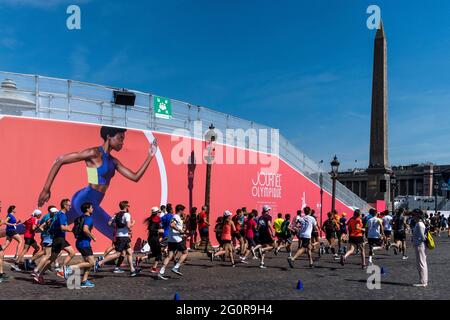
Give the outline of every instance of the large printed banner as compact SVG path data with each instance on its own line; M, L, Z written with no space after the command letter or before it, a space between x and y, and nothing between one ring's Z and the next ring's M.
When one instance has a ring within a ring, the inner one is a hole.
M57 174L51 187L50 199L40 209L46 214L48 205L52 204L58 207L62 198L74 199L71 204L75 205L81 193L101 208L94 213L95 232L97 240L93 245L94 252L101 252L112 243L108 236L111 232L104 219L119 211L118 203L124 199L130 202L130 212L136 224L133 230L133 245L140 239L147 239L146 229L142 221L149 216L151 207L168 203L185 205L187 209L192 205L200 209L204 202L206 169L204 161L197 161L197 164L189 164L188 158L194 156L202 159L198 146L198 141L190 138L183 138L186 145L183 152L179 146L181 138L178 136L154 132L127 129L122 149L111 153L122 165L134 172L140 168L147 156L154 137L158 140L158 152L140 180L136 182L128 179L116 170L105 193L91 192L88 186L88 172L84 161L76 162L62 166ZM1 219L6 219L6 211L9 205L16 205L16 217L24 222L38 205L38 199L54 162L62 155L100 146L104 143L100 135L101 125L96 125L53 120L30 119L10 116L0 118L0 173L1 177L0 196L2 203ZM211 225L227 209L234 212L237 208L245 207L260 210L264 204L271 205L274 218L278 212L294 214L306 204L320 213L320 192L319 187L280 159L277 172L268 172L264 170L265 165L259 163L247 164L213 164L211 180ZM324 191L323 198L323 215L331 209L331 195ZM339 212L351 212L350 208L337 200L336 207ZM237 151L235 147L223 146L225 153L230 154ZM15 254L15 243L7 249L6 254ZM67 233L67 239L73 246L75 242L72 233ZM249 158L256 155L254 151L241 150ZM215 245L215 237L211 226L210 231L210 239ZM0 226L0 235L4 236L4 226ZM0 238L0 244L4 244L5 238ZM185 160L181 165L179 157Z

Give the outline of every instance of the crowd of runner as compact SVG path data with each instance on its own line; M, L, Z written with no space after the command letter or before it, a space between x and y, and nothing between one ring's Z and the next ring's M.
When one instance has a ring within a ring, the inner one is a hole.
M0 247L0 283L8 279L3 269L4 252L11 244L16 243L15 257L10 271L28 271L36 283L45 284L44 275L50 271L67 280L76 270L80 270L82 288L95 287L89 278L90 272L101 272L108 265L114 265L112 273L124 273L122 266L126 261L130 278L139 275L144 260L150 264L149 271L161 280L167 280L166 272L168 268L175 274L182 276L181 267L192 249L202 248L213 264L216 259L229 260L232 268L239 263L247 264L254 260L262 270L266 268L265 257L270 253L274 255L287 254L287 266L294 268L296 259L305 254L312 269L320 259L337 260L343 267L351 255L360 255L363 270L374 263L375 250L391 250L403 260L408 259L406 238L414 229L418 222L423 223L430 232L437 236L446 231L450 238L450 230L447 218L440 213L427 215L416 209L411 212L400 208L392 215L387 211L378 213L373 208L365 215L357 208L350 217L337 211L329 212L325 221L320 225L315 211L308 207L298 210L295 216L280 213L273 215L269 206L265 205L260 212L254 209L248 212L246 207L235 210L234 214L227 210L216 219L214 226L209 224L206 206L199 213L197 208L191 208L188 213L182 203L174 207L170 204L152 208L149 217L143 222L148 232L147 239L136 252L132 247L133 228L137 222L131 215L129 201L119 202L120 211L111 218L108 224L114 231L114 239L104 253L96 258L90 242L96 241L93 218L94 208L92 203L86 202L81 205L82 214L70 226L66 214L72 207L70 199L61 199L60 208L50 204L45 214L36 209L24 223L16 218L16 206L8 206L6 217L0 223L6 226L6 240ZM209 227L214 227L215 238L219 245L216 249L209 246ZM67 232L73 233L76 240L73 247L66 239ZM77 249L83 260L76 264L71 264ZM23 224L25 232L22 236L16 229ZM24 258L32 248L31 258ZM37 233L41 234L39 245L36 238ZM320 240L323 234L324 241ZM368 255L366 260L366 247Z

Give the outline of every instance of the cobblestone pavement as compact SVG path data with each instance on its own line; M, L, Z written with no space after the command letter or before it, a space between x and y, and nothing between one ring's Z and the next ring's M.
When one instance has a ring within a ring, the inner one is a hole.
M238 264L234 269L226 262L216 261L212 264L205 255L198 252L190 254L189 261L182 268L183 278L167 270L166 274L171 278L167 281L159 280L149 273L149 265L143 265L143 272L137 277L131 278L126 274L112 274L112 267L106 267L101 271L91 276L96 288L72 290L68 289L63 279L57 277L52 274L47 276L45 285L34 284L29 273L9 271L9 264L5 262L5 269L11 279L0 284L0 299L89 299L93 300L116 299L172 299L177 292L183 300L194 299L232 299L236 300L259 299L277 300L298 299L410 299L450 299L450 279L449 275L450 247L450 239L444 236L436 239L436 250L428 251L429 281L429 288L415 288L410 285L418 281L418 274L415 264L415 255L409 242L409 259L402 261L400 255L395 256L392 251L377 251L373 262L385 270L386 274L382 276L381 290L369 290L365 284L369 275L359 267L359 257L350 257L344 268L329 255L324 255L317 263L317 268L310 269L305 258L296 261L294 269L290 269L286 261L287 253L281 252L276 256L269 252L266 258L267 269L260 269L257 260L250 260L250 265ZM303 282L304 291L295 290L299 279Z

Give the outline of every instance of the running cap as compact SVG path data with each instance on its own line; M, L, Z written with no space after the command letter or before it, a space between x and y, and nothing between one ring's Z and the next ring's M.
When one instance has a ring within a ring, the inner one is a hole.
M56 208L54 207L50 209L51 214L52 213L56 213L60 211Z
M223 216L226 217L233 215L232 214L229 210L225 210Z
M42 214L41 210L37 209L33 211L32 216L35 217Z
M155 206L156 207L152 207L151 212L153 214L161 212L159 208Z
M264 205L263 207L263 211L265 212L269 212L267 211L271 210L271 207L268 205Z

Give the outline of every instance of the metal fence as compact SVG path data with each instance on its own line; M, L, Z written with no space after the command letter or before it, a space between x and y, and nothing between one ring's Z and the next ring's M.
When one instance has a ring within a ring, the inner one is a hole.
M136 94L135 106L129 107L113 104L113 91L121 89L70 80L6 72L0 72L0 82L9 79L13 80L17 86L16 92L27 100L32 101L33 105L24 106L2 102L0 106L0 113L48 119L68 120L72 121L101 124L171 133L176 129L185 129L190 135L194 137L194 121L202 120L202 132L206 131L211 123L223 132L227 129L265 129L269 132L272 128L203 107L171 99L173 117L170 121L156 117L153 111L152 94L129 90ZM331 193L332 185L331 176L320 168L318 163L310 159L280 134L278 156L319 186L319 177L322 172L324 190ZM368 204L337 181L336 192L336 197L347 205L365 210L369 208ZM273 150L270 139L264 146L264 141L258 141L258 147L249 139L245 141L245 148L260 151L266 149L268 153ZM7 89L0 89L0 91L11 91ZM232 145L237 145L234 140Z

